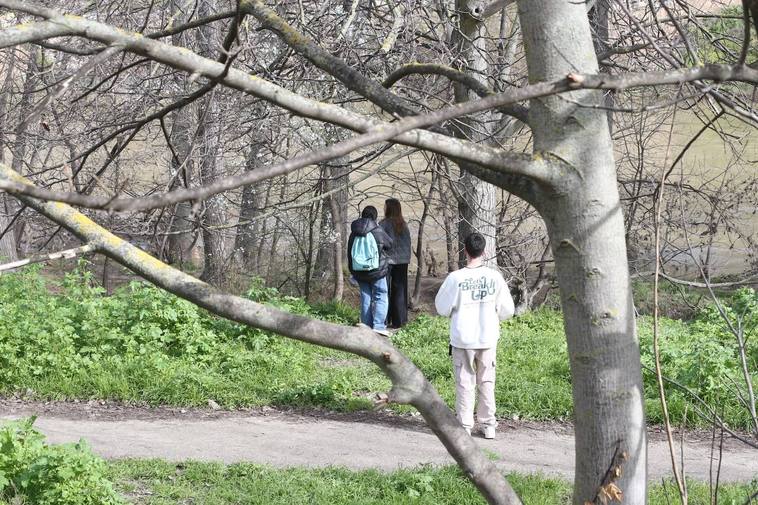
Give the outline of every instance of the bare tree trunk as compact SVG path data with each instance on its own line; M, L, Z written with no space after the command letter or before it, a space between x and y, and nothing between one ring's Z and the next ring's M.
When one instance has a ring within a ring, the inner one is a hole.
M444 224L446 245L447 269L448 273L449 273L457 269L457 263L458 259L457 246L458 242L455 235L456 231L454 224L454 218L451 209L443 203L445 206L443 210L444 214Z
M238 258L243 269L251 270L255 266L252 261L255 257L257 240L257 236L260 229L260 221L254 221L259 214L259 189L261 185L249 184L242 189L239 216L239 223L235 240L234 251ZM258 165L258 158L260 151L260 144L253 140L249 150L245 166L245 171L253 171ZM265 181L263 185L270 185L270 181ZM245 224L248 220L253 222Z
M10 197L5 193L0 194L0 234L4 234L0 240L0 258L8 262L15 261L18 259L16 238L12 226L13 216L18 206L16 199ZM6 67L6 76L0 94L0 163L5 163L5 157L6 139L5 133L9 128L8 101L13 83L13 77L16 58L16 51L14 47L9 50L9 60Z
M547 225L557 269L571 369L575 417L576 470L573 503L579 505L594 501L602 486L608 486L607 472L614 466L621 466L621 476L610 481L622 490L624 504L646 504L646 440L641 371L624 237L624 226L618 193L612 143L606 114L601 108L576 106L575 101L590 105L603 103L602 92L575 92L568 101L565 96L532 100L530 111L535 153L559 156L574 171L561 180L562 187L554 193L538 196L536 204ZM597 65L584 3L548 0L520 0L518 4L531 83L563 78L570 72L596 73ZM555 57L556 46L561 48L561 57Z
M275 226L272 236L269 260L267 267L266 281L268 282L272 279L275 272L276 264L276 259L283 256L278 250L278 246L281 235L279 226ZM265 241L267 234L266 226L268 222L264 222L256 262L260 270L261 258L263 253ZM285 197L288 178L286 175L281 178L281 184L279 196L279 202L283 202ZM268 208L269 196L267 193L266 205Z
M188 106L173 113L172 127L170 141L176 156L172 156L171 163L171 176L175 177L171 189L182 187L190 187L194 176L194 162L192 158L192 145L190 137L192 129L191 111ZM184 202L176 205L173 211L169 228L168 249L166 253L169 263L176 264L180 266L193 263L191 250L194 246L192 211L191 203Z
M334 266L334 257L333 236L336 223L333 218L330 202L330 196L323 196L323 203L320 207L318 244L315 262L315 267L318 272L322 272L324 278L330 274ZM318 194L322 195L329 192L331 188L330 179L332 176L332 171L329 164L322 164L320 168L320 179Z
M341 301L344 293L344 280L343 259L344 255L343 246L343 237L340 224L342 219L340 209L336 198L330 196L329 203L332 219L334 224L335 238L333 242L334 280L334 288L332 297L334 301Z
M29 141L29 129L34 125L28 125L23 120L30 112L32 108L32 95L36 81L35 74L36 67L35 58L38 50L30 48L25 72L23 89L18 109L18 123L14 129L14 143L13 141L11 168L17 172L24 174L23 164L27 156ZM7 225L12 229L7 231L0 241L0 255L12 261L18 259L19 248L22 240L25 223L23 218L19 218L11 225L12 218L21 210L19 203L3 194L0 210L0 233L6 230ZM4 86L4 96L7 83L9 91L12 86L12 69L10 69ZM3 118L8 117L7 112ZM3 124L7 124L6 118Z
M226 221L226 213L224 209L224 199L222 195L216 195L205 202L205 208L202 216L204 267L201 279L213 285L221 285L225 280L227 257L223 232L216 228ZM202 157L200 165L201 184L206 185L211 184L222 170L223 163L220 146L223 133L218 105L215 97L212 93L206 102L204 116L199 118L201 125L199 136L202 140L200 152Z
M341 300L344 289L343 259L345 252L346 221L341 210L347 206L348 194L345 188L349 180L349 168L344 163L345 159L336 159L331 163L323 165L321 173L322 183L322 193L329 193L323 200L321 208L321 223L320 227L321 235L315 265L316 271L325 273L324 278L330 274L334 282L333 295L334 300Z
M223 141L222 114L215 90L204 97L203 104L199 109L197 118L198 128L197 134L199 146L200 162L200 185L211 185L223 172ZM225 200L222 195L217 195L205 201L201 220L203 241L204 269L200 279L214 285L222 285L226 277L227 257L224 234L218 227L226 221ZM215 44L213 27L206 24L199 28L197 32L198 53L208 58L212 58L217 49ZM198 16L203 17L208 16L216 10L216 0L201 0L198 5Z
M459 163L461 173L458 185L459 189L458 202L459 214L458 235L460 255L459 260L460 266L465 265L465 255L463 251L463 242L470 233L477 231L483 235L487 241L484 257L486 262L494 264L496 257L496 221L496 200L497 188L493 185L480 180L469 172L466 163ZM459 25L453 35L453 47L460 61L464 62L462 70L478 80L485 81L490 66L485 58L487 54L485 23L477 16L473 16L474 9L481 9L477 0L456 0L456 9L459 14ZM494 113L487 112L476 116L477 120L461 119L456 130L456 136L478 142L488 142L494 121ZM455 102L463 102L477 98L476 94L463 84L454 83Z
M414 288L411 300L411 307L417 307L418 305L421 292L421 282L424 269L423 238L426 221L428 217L432 197L437 185L440 173L433 166L432 180L427 195L422 201L423 208L419 223L416 247L417 270L414 284Z
M192 150L196 123L193 112L195 104L189 104L175 111L170 114L172 126L170 136L171 150L172 154L170 167L173 180L170 188L189 187L194 183L195 169ZM196 244L192 212L192 204L187 202L176 204L170 217L168 245L166 256L169 263L176 264L180 266L195 264L192 251ZM175 86L182 92L187 92L190 86L186 74L178 73L175 78ZM172 0L172 10L177 18L175 22L179 23L183 22L183 2L179 0ZM172 36L172 44L184 47L190 46L186 31Z

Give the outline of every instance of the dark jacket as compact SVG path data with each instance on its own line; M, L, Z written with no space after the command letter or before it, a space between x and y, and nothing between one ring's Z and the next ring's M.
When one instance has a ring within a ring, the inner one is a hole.
M351 227L351 233L348 242L347 252L349 269L354 278L359 281L370 282L386 276L388 272L388 266L387 255L392 246L392 240L382 228L378 226L375 221L367 218L360 218L352 222ZM364 236L369 233L372 233L379 249L379 267L375 270L367 272L355 272L353 269L351 253L354 240L356 236Z
M381 228L392 238L393 242L392 248L388 255L388 261L390 265L397 264L409 264L411 260L411 238L409 229L406 224L400 234L396 233L394 225L390 220L384 219L379 223Z

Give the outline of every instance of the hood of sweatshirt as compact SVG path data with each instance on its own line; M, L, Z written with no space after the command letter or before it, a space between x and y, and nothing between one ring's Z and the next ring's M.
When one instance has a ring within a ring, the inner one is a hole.
M352 222L351 226L351 230L354 234L362 236L367 234L378 226L374 220L367 218L360 218Z

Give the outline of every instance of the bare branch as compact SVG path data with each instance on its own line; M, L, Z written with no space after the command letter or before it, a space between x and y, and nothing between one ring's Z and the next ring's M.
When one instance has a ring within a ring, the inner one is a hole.
M718 283L704 283L693 281L689 281L672 277L663 273L658 273L659 276L673 283L690 287L699 288L708 288L709 286L712 288L730 288L740 286L758 284L758 277L754 277L737 281Z
M0 272L12 270L31 264L55 260L58 259L70 259L80 255L86 254L97 250L92 244L86 244L86 245L57 252L34 256L21 260L6 264L0 265Z
M454 68L445 65L435 64L412 63L401 66L393 72L383 81L382 86L389 88L402 78L416 74L432 74L441 75L453 81L458 82L464 85L481 97L484 97L495 93L494 91L475 78ZM528 125L528 107L518 104L514 104L509 106L503 106L496 109L500 112L513 117Z
M52 21L43 21L35 23L26 23L0 30L0 47L4 48L47 39L71 34L71 28Z
M68 26L68 35L77 35L108 44L122 44L126 50L190 73L203 76L262 99L291 111L298 115L327 122L357 131L366 131L381 123L360 114L349 111L341 107L312 100L260 78L232 68L227 70L224 64L200 56L190 51L146 38L140 34L127 32L102 23L73 16L65 16L53 13L53 20L61 26ZM447 156L471 162L490 168L501 168L500 160L501 150L430 132L410 132L402 135L392 141L428 150ZM0 7L12 8L24 12L54 12L48 9L30 7L30 3L17 0L0 0ZM492 106L503 105L511 100L507 100L502 104L496 103ZM530 98L526 96L515 101Z
M416 114L415 110L402 98L389 91L377 82L370 79L348 65L341 59L331 54L305 35L301 34L290 25L273 10L267 6L260 0L243 0L240 4L240 11L253 16L260 22L263 27L272 31L294 50L304 56L316 66L339 80L343 85L391 113L403 116L408 116Z
M206 199L213 195L266 179L283 175L304 167L348 154L362 147L392 139L407 131L442 122L452 118L489 108L485 99L456 104L429 114L408 117L396 122L381 124L360 135L355 136L322 149L305 153L285 161L252 171L218 180L207 186L190 189L185 188L162 194L139 199L127 199L104 196L90 196L77 193L56 193L14 181L0 181L0 188L16 194L25 194L41 199L64 202L92 208L101 208L116 211L131 211L144 210L171 205L185 201ZM534 158L530 155L501 152L499 156L500 163L506 172L530 178L549 187L553 182L552 178L558 175L559 171L542 157Z
M510 5L516 1L514 0L494 0L482 8L480 13L474 13L479 15L480 18L485 19L499 12Z

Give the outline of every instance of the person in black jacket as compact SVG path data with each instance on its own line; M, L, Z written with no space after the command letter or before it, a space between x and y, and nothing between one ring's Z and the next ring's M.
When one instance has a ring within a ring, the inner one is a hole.
M348 242L348 265L351 273L359 285L361 296L361 322L372 328L381 335L388 336L385 322L388 309L388 289L387 285L388 261L387 254L392 246L392 240L387 234L376 222L378 213L376 208L372 206L366 206L363 210L360 218L351 223L351 232ZM352 256L353 246L356 237L365 236L372 233L378 249L378 268L367 271L358 271L354 269Z
M382 228L393 240L393 246L388 255L389 268L388 273L389 299L388 319L387 323L390 328L400 328L407 323L408 295L408 268L411 258L411 240L409 228L402 214L401 202L394 198L385 200L385 217L379 224Z

